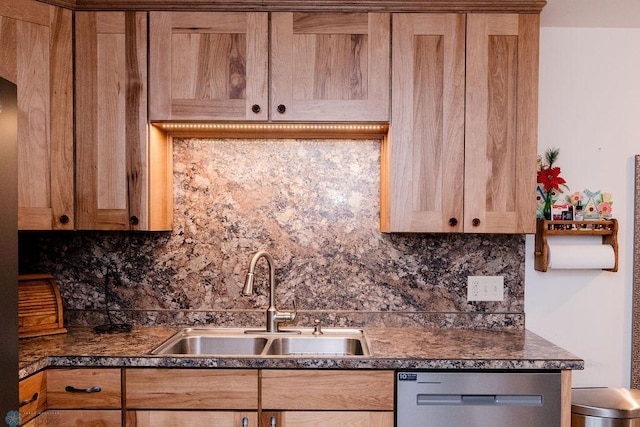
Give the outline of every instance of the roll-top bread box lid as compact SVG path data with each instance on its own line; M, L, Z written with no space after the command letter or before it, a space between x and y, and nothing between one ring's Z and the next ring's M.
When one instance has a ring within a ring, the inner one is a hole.
M63 308L59 289L53 277L48 274L19 275L18 298L18 328L19 338L33 337L45 335L58 334L68 332L63 326Z

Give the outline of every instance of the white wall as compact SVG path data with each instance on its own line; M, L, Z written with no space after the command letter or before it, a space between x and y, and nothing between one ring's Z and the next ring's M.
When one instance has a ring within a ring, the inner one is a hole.
M525 299L526 327L584 359L586 370L574 372L573 386L603 386L630 387L631 322L633 262L634 155L640 154L640 28L618 28L542 27L541 32L540 55L539 154L549 147L560 148L559 166L572 191L601 190L613 193L613 214L620 222L619 240L620 252L618 272L575 270L536 272L533 267L533 236L527 236L526 292Z

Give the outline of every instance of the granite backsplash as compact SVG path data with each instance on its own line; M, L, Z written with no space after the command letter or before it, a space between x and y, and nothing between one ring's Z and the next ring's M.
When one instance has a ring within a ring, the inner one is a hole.
M107 323L106 306L113 321L145 325L195 325L262 326L268 301L267 270L263 260L258 265L254 297L239 296L249 260L257 250L267 249L276 262L277 302L279 309L291 309L295 300L299 314L296 325L309 327L317 317L327 326L418 326L444 328L524 328L524 235L434 234L383 234L379 230L380 141L310 140L175 139L174 144L174 229L170 232L20 232L20 273L52 273L61 289L66 325L95 325ZM505 291L502 302L466 302L466 282L469 275L504 275Z

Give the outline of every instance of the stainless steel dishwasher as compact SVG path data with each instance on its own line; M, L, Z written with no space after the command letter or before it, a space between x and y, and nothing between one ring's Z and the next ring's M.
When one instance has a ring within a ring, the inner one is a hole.
M561 373L556 371L515 372L423 372L399 371L397 377L396 427L559 427L561 423Z

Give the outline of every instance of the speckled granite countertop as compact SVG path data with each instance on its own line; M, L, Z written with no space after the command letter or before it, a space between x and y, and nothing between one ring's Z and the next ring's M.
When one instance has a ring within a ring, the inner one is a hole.
M372 356L328 357L295 357L287 356L267 357L245 356L223 357L202 357L184 356L180 357L152 356L148 353L181 328L175 327L135 327L131 333L95 334L91 328L72 328L65 334L21 339L19 343L20 358L19 375L20 379L47 367L170 367L229 368L281 368L386 369L538 369L551 370L564 369L575 370L584 368L583 360L529 331L517 330L479 330L400 328L364 328L369 341Z

